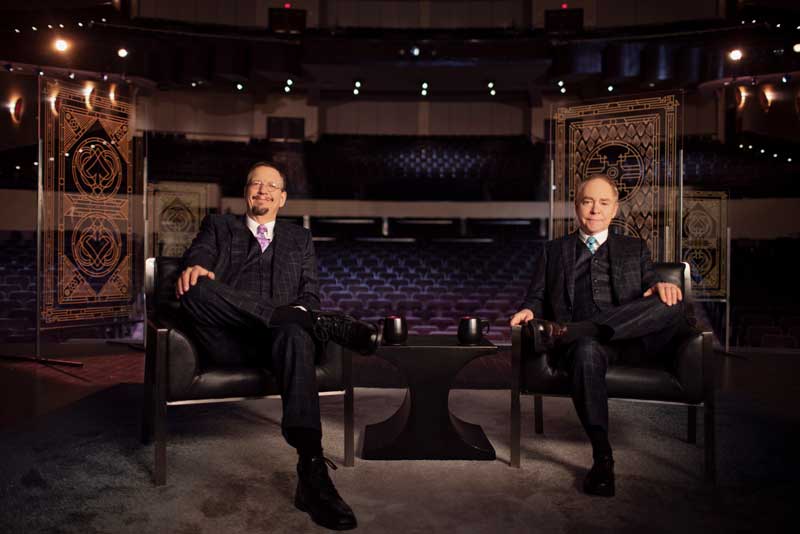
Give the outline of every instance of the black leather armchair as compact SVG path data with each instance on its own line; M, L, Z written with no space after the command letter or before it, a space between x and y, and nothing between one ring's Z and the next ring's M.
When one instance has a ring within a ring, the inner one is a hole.
M714 391L714 357L711 332L704 332L687 338L680 343L673 358L658 367L640 367L629 365L614 365L609 368L606 379L609 398L625 399L686 405L688 409L688 425L687 440L691 443L696 443L696 408L702 405L704 409L705 467L706 478L713 481L715 476ZM522 336L521 327L512 327L511 444L511 467L520 467L520 394L534 395L534 415L535 433L543 434L543 396L570 396L570 382L566 373L556 368L546 353L535 354L526 346L530 341L527 336ZM681 286L686 302L691 302L691 285L688 263L661 263L654 266L663 279Z
M199 403L226 402L277 396L279 392L275 378L264 368L218 366L204 360L190 339L182 332L176 319L179 304L173 292L181 264L178 258L161 257L147 259L145 277L148 316L147 325L145 380L142 426L142 443L150 443L155 436L155 484L160 485L166 484L166 407ZM344 433L345 465L352 466L354 458L352 363L351 354L335 343L328 343L325 354L316 367L319 394L344 393Z

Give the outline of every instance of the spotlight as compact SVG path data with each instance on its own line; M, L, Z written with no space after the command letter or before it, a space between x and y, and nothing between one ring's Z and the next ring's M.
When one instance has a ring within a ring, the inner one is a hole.
M756 19L752 19L751 22L752 24L756 24L757 22L757 20Z
M790 156L788 159L787 157L787 162L791 163L792 162L792 158Z
M354 87L357 88L361 88L362 82L358 80L357 79L354 83Z
M241 83L237 83L235 87L236 87L237 90L241 91L245 88L244 87Z
M419 56L420 52L420 49L417 47L415 46L411 48L411 54L416 57Z
M193 87L193 88L197 86L197 83L193 81L192 83L191 81L191 87Z
M757 81L756 77L752 77L750 82L752 86L756 86L757 85Z
M58 25L60 29L64 29L64 25L62 24L58 24Z
M427 94L428 94L426 89L422 89L421 91L421 95L423 96L427 96Z
M428 84L427 82L423 82L421 85L422 89L426 89L428 88Z
M776 24L776 28L779 29L781 28L781 23L777 23L779 24Z
M566 93L566 89L565 87L561 87L560 92L561 94L565 94Z
M761 148L763 149L760 149L760 153L763 154L765 153L765 149Z
M35 166L38 166L39 165L38 162L33 162L34 167Z
M492 89L493 89L495 84L493 83L495 82L488 82L487 84L487 88Z
M288 85L284 87L284 91L285 93L289 93L291 90L291 89Z
M101 18L101 22L106 23L106 18Z
M82 22L78 22L78 26L82 28L84 26Z
M4 65L4 69L9 72L13 72L14 69L12 64L9 63Z
M44 71L40 68L37 69L37 74L38 76L42 76L44 75Z
M497 95L496 94L496 91L493 89L490 90L490 95L493 96Z
M781 77L781 82L784 84L788 83L790 78L789 75L786 74Z
M777 158L778 156L778 154L777 153L773 153L773 158Z
M73 80L74 80L76 76L74 72L70 72L68 75L69 78Z
M612 85L608 85L607 90L609 92L613 92L614 90L614 86Z
M17 170L21 170L21 166L20 165L16 165L15 168Z
M557 83L557 84L559 87L563 87L564 86L564 82L563 80L559 80Z
M69 47L69 43L65 40L61 38L59 38L55 40L53 45L55 49L59 52L63 52L67 51Z
M359 90L358 88L354 88L353 90L353 94L357 96L358 94L359 96Z
M127 49L123 48L119 48L117 52L117 55L121 58L125 58L127 57L129 53Z
M738 61L742 59L743 58L743 54L742 50L737 48L732 50L728 53L728 57L733 61Z
M36 26L32 26L32 30L34 31L38 31L38 28Z
M21 30L19 28L15 28L14 30L17 34L21 33Z
M800 43L795 43L793 46L793 51L796 53L800 53Z
M742 149L744 148L744 145L743 144L739 144L739 148Z
M47 27L52 30L53 28L54 27L50 24L48 24Z
M107 79L109 78L107 74L102 74L102 79L104 82L109 80Z
M287 79L286 81L286 85L288 86L292 86L293 84L293 80L291 79Z
M748 145L748 150L752 150L753 149L753 145L749 144L751 145Z

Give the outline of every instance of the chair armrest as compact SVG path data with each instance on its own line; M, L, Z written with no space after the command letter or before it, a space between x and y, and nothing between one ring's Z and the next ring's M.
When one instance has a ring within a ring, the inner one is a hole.
M711 335L710 331L701 333L694 333L686 337L677 347L675 363L675 374L685 393L687 402L694 403L702 403L704 396L704 365L706 341L705 337Z
M166 330L167 341L166 346L166 370L167 376L163 378L167 387L167 399L177 399L186 395L190 390L192 385L200 371L200 359L197 349L184 332L176 326L175 322L164 318L148 318L148 328L159 330Z

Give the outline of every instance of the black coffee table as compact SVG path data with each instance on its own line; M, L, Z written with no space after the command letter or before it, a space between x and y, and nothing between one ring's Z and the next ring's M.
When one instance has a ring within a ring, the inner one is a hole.
M496 458L495 451L480 426L461 420L449 411L448 402L450 388L459 370L476 357L497 353L497 347L485 340L475 346L460 346L455 336L410 336L404 346L381 346L376 355L394 364L405 376L408 386L404 401L396 413L385 421L366 426L363 445L362 458L378 460L421 459L437 459L492 460Z

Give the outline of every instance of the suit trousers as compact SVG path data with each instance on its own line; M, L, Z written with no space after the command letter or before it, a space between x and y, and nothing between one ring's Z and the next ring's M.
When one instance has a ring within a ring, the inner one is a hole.
M206 358L220 365L241 366L260 366L269 370L277 379L280 389L283 407L282 426L283 435L291 442L289 435L292 429L310 429L321 433L320 409L315 366L316 347L312 336L297 323L288 323L273 327L266 323L258 316L243 308L242 303L256 298L247 292L234 289L220 282L201 277L195 285L179 299L192 336L199 344Z
M673 351L683 332L688 334L689 328L682 302L672 306L665 305L656 294L647 298L642 298L600 313L591 320L600 327L601 337L581 337L561 349L561 359L572 380L572 400L581 422L586 430L600 428L608 432L608 397L606 383L606 373L611 363L640 364L655 360Z

